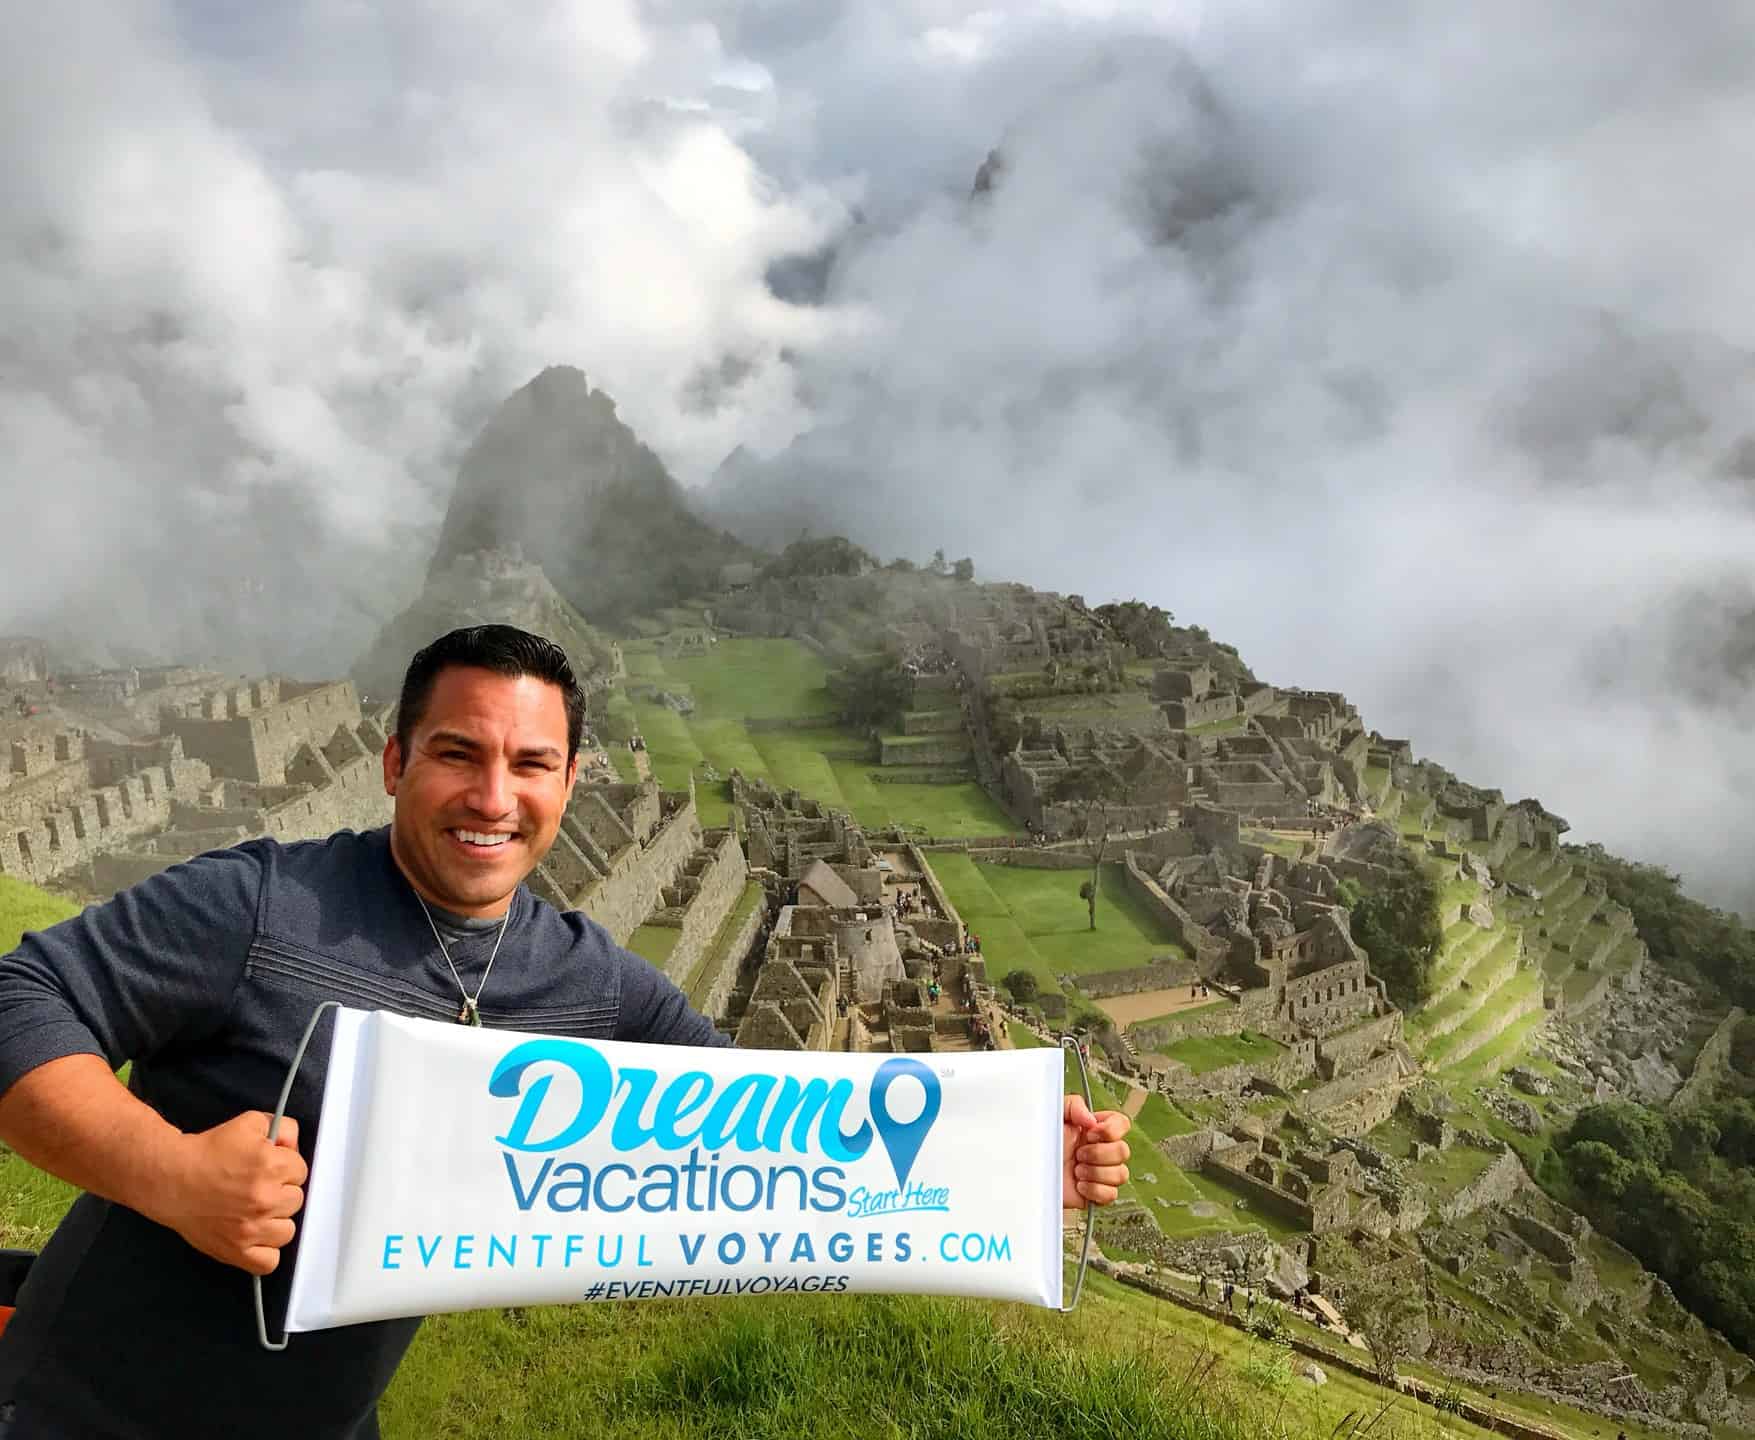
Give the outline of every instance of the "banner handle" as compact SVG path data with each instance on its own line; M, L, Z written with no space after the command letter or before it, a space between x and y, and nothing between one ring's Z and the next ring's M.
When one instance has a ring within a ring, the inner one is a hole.
M1081 1252L1070 1303L1062 1303L1060 1313L1070 1313L1078 1305L1088 1265L1094 1230L1096 1207L1087 1201L1085 1207L1085 1224ZM1079 1040L1072 1035L1062 1036L1061 1048L1069 1050L1077 1065L1082 1093L1088 1109L1095 1113L1088 1072Z
M271 1143L275 1140L300 1066L320 1020L326 1010L340 1008L341 1002L332 1000L320 1003L311 1015L291 1062L267 1130L267 1138ZM262 1276L252 1276L256 1326L260 1345L266 1350L279 1353L287 1348L289 1340L284 1333L278 1342L269 1340L264 1309Z

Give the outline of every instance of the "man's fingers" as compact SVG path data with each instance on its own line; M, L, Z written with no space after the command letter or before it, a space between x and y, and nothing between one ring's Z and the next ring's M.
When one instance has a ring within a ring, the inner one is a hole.
M1081 1145L1076 1151L1075 1158L1080 1164L1103 1165L1117 1165L1125 1163L1131 1157L1131 1151L1126 1141L1116 1141Z
M250 1274L258 1276L267 1276L275 1270L279 1262L281 1252L276 1247L256 1246L245 1250L239 1263L240 1267Z
M266 1172L276 1182L302 1187L308 1177L308 1166L296 1150L289 1150L276 1146L271 1153Z
M297 1120L291 1116L283 1116L273 1142L280 1147L286 1147L296 1151L298 1147L299 1129ZM267 1119L272 1120L271 1115Z
M1089 1205L1107 1205L1113 1203L1118 1195L1118 1190L1115 1186L1097 1182L1080 1181L1077 1185L1078 1192Z
M1086 1189L1085 1181L1109 1187L1118 1187L1128 1182L1129 1172L1125 1166L1114 1165L1089 1166L1080 1164L1076 1169L1075 1178L1082 1193Z
M1070 1094L1065 1097L1063 1117L1065 1123L1080 1129L1087 1129L1097 1122L1081 1095Z
M293 1185L283 1185L268 1211L270 1218L289 1218L297 1213L302 1207L304 1196L303 1189Z

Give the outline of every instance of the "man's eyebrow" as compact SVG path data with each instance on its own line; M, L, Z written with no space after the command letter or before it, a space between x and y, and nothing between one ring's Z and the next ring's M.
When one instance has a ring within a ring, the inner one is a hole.
M479 741L461 732L442 730L431 733L426 739L428 746L454 745L476 751L481 748Z
M543 746L529 747L518 751L519 759L536 758L563 758L563 751L557 746Z

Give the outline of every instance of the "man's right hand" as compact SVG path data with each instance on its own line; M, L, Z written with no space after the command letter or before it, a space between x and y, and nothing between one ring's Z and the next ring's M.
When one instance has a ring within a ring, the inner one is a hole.
M296 1234L292 1217L301 1209L308 1168L297 1149L297 1121L285 1116L273 1143L266 1138L271 1115L251 1110L207 1131L185 1135L174 1148L170 1174L150 1217L172 1229L203 1254L256 1275L267 1275L277 1267L281 1251Z

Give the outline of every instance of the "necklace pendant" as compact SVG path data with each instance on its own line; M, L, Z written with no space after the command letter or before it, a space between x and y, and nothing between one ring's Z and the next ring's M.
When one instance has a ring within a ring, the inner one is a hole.
M459 1024L479 1028L482 1023L479 1011L474 1001L465 999L457 1018Z

